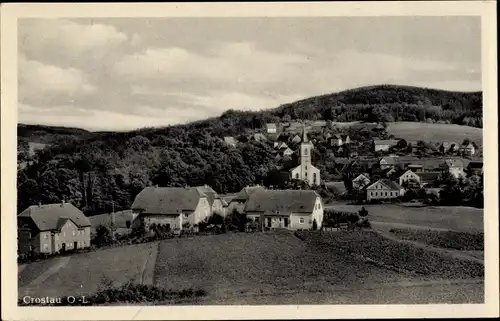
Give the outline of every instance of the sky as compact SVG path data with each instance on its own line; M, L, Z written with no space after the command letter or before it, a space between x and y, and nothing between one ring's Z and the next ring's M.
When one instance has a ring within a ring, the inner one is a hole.
M20 19L18 25L18 121L22 123L77 127L89 130L126 130L183 123L219 115L228 109L247 110L263 110L309 97L368 85L389 84L418 86L448 90L481 91L481 26L479 17L396 17L194 18Z

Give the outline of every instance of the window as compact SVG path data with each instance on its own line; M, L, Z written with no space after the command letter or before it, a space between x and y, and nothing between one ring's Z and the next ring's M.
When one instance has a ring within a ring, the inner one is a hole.
M48 234L44 234L44 239L48 239Z
M188 218L188 214L187 213L183 213L183 217L186 218Z
M43 246L44 251L48 251L48 244L44 244L44 248Z
M308 153L308 149L306 147L304 150L304 154L306 157Z
M299 179L299 173L296 173L296 179Z
M58 240L59 236L59 235L57 232L55 235L55 240Z
M76 231L74 229L72 232L73 236L77 235L76 234Z
M63 236L66 236L66 232L63 232Z
M305 221L303 217L302 216L299 220L300 225L301 224L304 224Z
M82 230L82 235L85 235L85 230Z
M307 165L305 165L305 170L307 170Z
M315 173L313 173L313 184L317 184L315 185L319 184L317 182L317 174Z
M306 173L305 171L305 177L309 176L308 175L307 171Z

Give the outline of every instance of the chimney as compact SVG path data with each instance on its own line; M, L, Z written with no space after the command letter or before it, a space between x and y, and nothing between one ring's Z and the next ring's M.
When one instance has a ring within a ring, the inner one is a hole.
M38 201L38 207L41 207L42 203L41 205L41 201Z
M65 198L64 196L61 202L61 207L64 207L65 202Z

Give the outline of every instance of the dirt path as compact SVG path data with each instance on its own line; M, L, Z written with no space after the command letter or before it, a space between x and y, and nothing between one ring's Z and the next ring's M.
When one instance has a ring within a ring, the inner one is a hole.
M462 251L458 250L439 248L428 245L420 242L409 240L403 240L393 235L389 232L384 230L378 229L373 229L382 236L395 242L403 243L404 244L408 244L420 248L435 252L445 256L451 257L454 259L458 259L462 260L475 262L484 265L484 260L479 258L475 256L470 255Z
M64 256L66 257L56 258L57 262L55 262L52 266L31 282L25 286L19 288L19 293L23 293L26 295L30 295L34 293L39 286L51 276L58 272L59 270L67 265L71 258L70 256Z
M154 242L149 245L147 250L149 251L149 255L145 262L143 267L142 270L140 283L149 285L153 284L155 267L158 250L159 242Z

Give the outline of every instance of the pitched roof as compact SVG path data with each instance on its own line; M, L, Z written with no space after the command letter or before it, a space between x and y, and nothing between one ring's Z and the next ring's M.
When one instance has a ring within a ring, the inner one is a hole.
M360 174L356 176L353 180L353 181L359 179L363 176L365 178L369 180L370 179L370 175L367 173L360 173Z
M136 197L132 206L132 210L142 210L146 213L163 214L168 214L173 215L178 214L183 211L194 211L201 197L208 197L195 188L169 187L151 187L151 186L143 189Z
M397 159L396 157L386 156L379 159L381 160L378 162L382 162L383 159L386 163L386 164L391 165L395 165L397 163Z
M258 185L254 186L250 186L244 187L241 191L237 193L233 199L233 200L237 200L239 201L244 200L244 201L248 200L250 195L259 190L261 190L265 189L265 187Z
M432 183L435 181L436 181L440 174L440 172L419 172L421 173L417 173L417 174L420 178L421 183Z
M204 194L206 195L210 205L212 206L215 199L219 198L218 193L209 186L207 185L203 185L205 186L199 186L195 187L199 192Z
M266 212L268 211L274 213L278 211L283 214L298 213L311 213L313 212L316 199L320 196L313 190L266 190L262 189L251 194L245 206L245 211L258 212Z
M133 210L125 210L114 213L115 219L115 227L120 228L127 228L126 223L128 221L132 222L135 218L136 214L131 211ZM107 213L105 214L97 215L88 217L93 227L97 227L99 225L110 226L112 219L111 213Z
M92 225L89 220L82 211L77 208L70 203L58 203L56 204L32 205L17 216L19 217L30 217L36 225L40 231L54 230L58 230L60 221L60 218L70 219L80 228Z
M478 169L483 168L483 162L475 161L471 161L470 163L469 161L468 168L474 168Z
M382 184L388 188L392 190L399 190L403 188L402 186L395 182L389 179L379 179L378 181L374 183L367 187L369 188L375 184L377 183L381 183Z
M266 123L266 128L269 129L276 129L277 127L275 123Z

